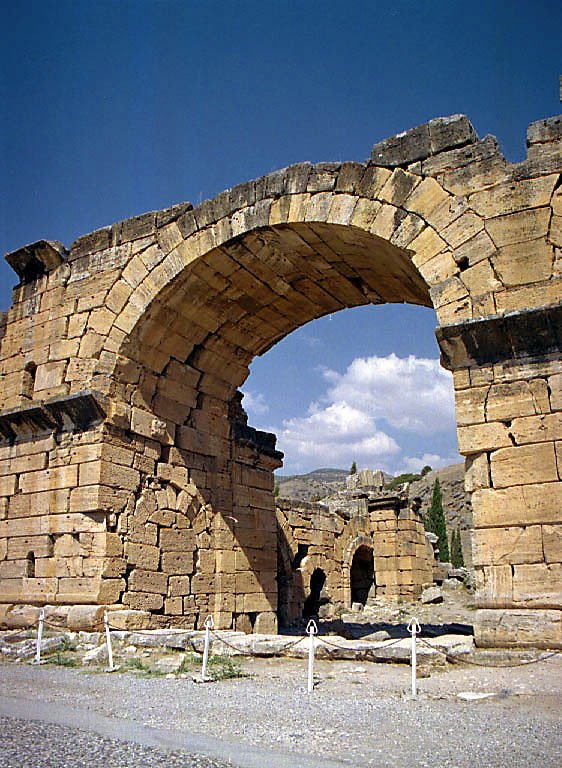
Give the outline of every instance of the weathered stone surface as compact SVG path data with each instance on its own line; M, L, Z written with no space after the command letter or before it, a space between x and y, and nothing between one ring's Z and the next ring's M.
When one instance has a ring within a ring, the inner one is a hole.
M63 244L57 241L41 240L5 255L6 260L19 276L22 283L28 283L47 273L52 271L62 264L68 258L68 253Z
M469 120L463 115L454 115L449 117L439 118L432 120L427 123L385 140L375 145L372 150L371 157L372 162L378 165L390 167L406 165L419 160L424 160L432 155L476 141L477 137Z
M562 648L562 629L561 612L554 610L479 610L476 615L475 628L475 642L478 647L515 647Z
M507 316L491 318L441 327L435 331L441 351L441 359L444 366L451 369L480 366L506 359L542 357L549 354L561 354L562 348L560 330L562 322L562 309L559 305L533 310L522 310Z

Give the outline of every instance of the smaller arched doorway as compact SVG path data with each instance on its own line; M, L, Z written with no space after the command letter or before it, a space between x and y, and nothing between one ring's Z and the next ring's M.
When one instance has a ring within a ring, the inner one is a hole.
M326 581L326 575L321 568L316 568L313 572L310 578L310 592L304 603L303 610L303 618L308 618L312 616L317 616L321 605L326 601L322 594Z
M372 548L363 545L358 547L353 556L350 571L350 577L351 599L352 603L360 603L364 606L367 602L368 598L374 596L375 590L374 557Z

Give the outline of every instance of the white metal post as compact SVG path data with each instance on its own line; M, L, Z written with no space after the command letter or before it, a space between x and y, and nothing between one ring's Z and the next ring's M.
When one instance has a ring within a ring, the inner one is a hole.
M108 671L110 672L114 671L113 655L112 650L111 638L110 633L109 620L107 611L104 611L104 620L106 640L108 657Z
M45 614L43 608L41 608L39 614L39 622L38 627L36 649L36 653L34 663L37 664L41 664L41 646L43 631Z
M201 677L202 675L202 680L205 680L207 676L207 670L209 654L210 638L210 632L214 625L213 618L210 614L206 619L204 624L206 632L205 635L205 640L203 657L202 670Z
M314 664L315 642L315 636L318 631L317 626L314 620L310 620L306 628L306 631L309 636L309 645L308 668L308 683L307 687L308 693L312 693L314 686Z
M416 636L421 632L421 628L416 618L412 618L408 626L408 630L411 634L411 676L412 698L417 698L417 659Z

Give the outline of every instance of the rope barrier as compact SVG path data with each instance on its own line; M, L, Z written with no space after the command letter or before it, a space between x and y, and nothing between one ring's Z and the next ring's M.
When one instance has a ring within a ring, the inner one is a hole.
M498 663L493 664L477 662L477 661L464 658L459 655L453 655L441 649L430 644L422 638L418 637L419 642L431 649L441 654L452 664L464 664L470 666L489 668L512 668L521 667L545 661L555 656L561 655L562 652L558 651L551 652L538 658L520 662L500 664Z
M480 662L447 652L436 646L431 644L418 635L417 640L429 649L442 655L449 663L485 668L518 668L546 661L556 656L562 656L562 651L553 651L542 655L538 658L516 662L498 663ZM285 653L304 641L309 637L310 633L300 636L294 641L285 645L276 652L268 653L238 647L221 636L213 627L209 627L209 632L215 639L241 656L250 657L277 656ZM38 630L36 663L41 663L40 652L40 644L42 640L43 627L64 631L64 627L49 621L45 617L42 608L33 626L37 626ZM129 630L110 624L107 611L104 615L104 630L106 634L106 642L109 631L152 636L160 630L141 629ZM353 646L339 644L327 639L325 635L316 635L316 640L327 646L342 651L348 651L353 650ZM398 638L391 642L381 641L377 648L385 650L403 642L406 638ZM113 668L112 659L109 666ZM165 632L170 630L163 629L160 631Z
M217 631L211 628L211 634L218 640L226 646L244 656L261 656L265 655L252 650L240 649L219 635ZM284 652L291 649L301 642L306 639L307 636L301 636L295 641L283 646L280 652ZM276 653L266 655L277 655Z
M334 648L340 650L346 651L353 650L353 646L345 646L339 645L333 642L326 640L326 636L322 636L318 635L317 639L326 645ZM399 643L403 642L406 638L398 638L390 643L386 643L386 641L381 641L381 645L377 645L377 648L384 649L390 648Z

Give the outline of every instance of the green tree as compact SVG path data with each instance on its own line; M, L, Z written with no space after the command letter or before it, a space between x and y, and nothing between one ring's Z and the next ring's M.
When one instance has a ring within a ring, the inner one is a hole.
M426 516L426 529L434 533L438 538L439 560L445 562L449 562L449 550L447 533L445 519L442 502L442 495L439 480L437 477L434 484L431 506Z
M420 477L423 477L427 474L432 471L432 470L431 466L427 465L425 465L422 469L420 473Z
M357 467L355 459L352 463L350 471L350 475L353 475L357 473Z
M455 532L454 530L451 537L451 562L455 568L464 567L464 559L462 547L461 535L459 527L457 527Z
M274 492L275 498L278 498L280 495L280 484L276 482Z

